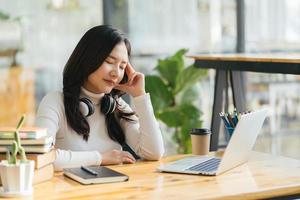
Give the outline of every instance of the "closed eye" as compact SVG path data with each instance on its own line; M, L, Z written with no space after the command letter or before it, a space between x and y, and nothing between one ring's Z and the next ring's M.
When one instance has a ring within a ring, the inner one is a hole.
M126 68L126 65L120 65L119 68L123 70Z
M112 60L117 62L121 62L120 63L125 65L126 68L127 62L127 61L120 58L118 58L112 55L109 55L107 59L111 61Z
M110 60L105 60L106 63L110 64L114 64L114 62Z

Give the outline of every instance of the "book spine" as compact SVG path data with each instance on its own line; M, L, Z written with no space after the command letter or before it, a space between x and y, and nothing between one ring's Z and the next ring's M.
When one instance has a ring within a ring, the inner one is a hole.
M54 175L54 168L53 164L50 164L43 167L44 168L36 169L34 171L33 183L34 185L36 184L47 181L52 179ZM2 183L0 178L0 186L2 186Z
M54 168L53 164L48 164L50 165L47 165L39 169L34 170L33 185L50 180L51 180L54 175Z
M38 169L50 164L52 164L55 160L55 155L56 157L55 150L51 150L50 152L42 154L27 154L27 159L35 161L35 169ZM2 160L6 160L6 154L2 153L0 155L0 161ZM20 157L18 154L17 158L20 159Z
M19 135L20 135L20 139L37 139L37 134L34 132L20 132ZM14 134L10 132L1 132L0 135L0 139L14 139Z

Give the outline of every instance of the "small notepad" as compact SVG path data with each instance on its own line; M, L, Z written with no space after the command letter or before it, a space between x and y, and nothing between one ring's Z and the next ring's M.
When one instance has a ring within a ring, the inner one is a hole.
M85 184L95 184L106 183L119 182L126 181L130 178L126 175L118 172L109 168L101 166L97 167L90 167L88 168L94 171L99 175L94 175L87 172L83 170L80 167L76 168L68 168L64 169L64 175L80 183Z

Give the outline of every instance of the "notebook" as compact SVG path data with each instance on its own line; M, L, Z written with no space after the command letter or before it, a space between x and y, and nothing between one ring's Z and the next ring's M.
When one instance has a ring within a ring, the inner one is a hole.
M94 184L105 183L120 182L129 180L129 177L126 175L118 172L109 168L101 166L97 167L88 167L89 170L96 173L96 174L91 173L86 170L82 169L82 167L74 168L68 168L64 169L64 175L82 184Z
M262 126L267 114L267 110L266 109L242 115L233 133L225 151L222 158L218 158L206 156L194 156L186 158L181 159L170 163L160 165L157 169L162 172L184 173L188 174L217 175L227 171L244 163L248 161L251 151L254 145L259 132L261 130Z

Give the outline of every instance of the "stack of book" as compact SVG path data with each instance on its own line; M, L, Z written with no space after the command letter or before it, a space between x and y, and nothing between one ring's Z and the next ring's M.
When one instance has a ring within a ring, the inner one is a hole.
M35 184L49 180L53 177L54 171L53 163L55 159L55 151L53 148L53 139L51 136L47 136L47 130L43 128L33 127L23 127L19 132L20 137L21 141L21 145L25 148L27 159L35 161L35 167L33 183ZM7 149L11 148L14 137L14 127L0 127L0 160L6 160L6 153Z
M43 128L33 127L23 127L19 132L21 143L27 153L45 153L50 151L52 147L53 139L52 137L48 136L47 135L47 129ZM6 152L7 148L11 148L11 145L14 138L14 132L15 128L13 127L0 127L0 153Z

